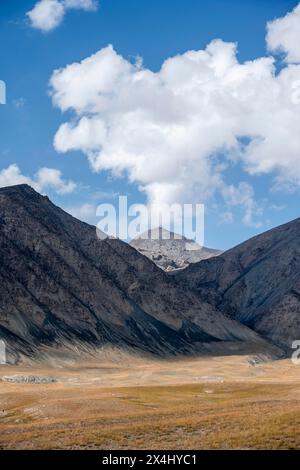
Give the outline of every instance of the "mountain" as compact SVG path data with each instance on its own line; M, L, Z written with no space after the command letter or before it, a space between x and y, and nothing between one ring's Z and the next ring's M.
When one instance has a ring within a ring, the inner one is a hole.
M146 232L137 238L131 241L130 245L153 261L158 266L167 272L185 268L190 264L219 255L221 251L200 246L194 241L177 235L162 228L157 228Z
M43 358L43 354L64 354L64 350L76 353L83 351L93 352L106 345L146 353L165 355L233 352L238 349L267 347L265 343L252 331L238 322L222 315L217 308L202 300L193 292L182 287L147 258L125 243L117 239L99 239L96 235L96 228L79 221L56 206L47 197L41 196L26 184L0 189L0 338L6 341L10 361L17 361L26 356Z
M253 238L213 259L200 262L176 274L177 279L181 286L192 289L198 293L200 299L209 303L217 308L230 317L239 321L280 345L291 347L292 342L300 338L300 218Z

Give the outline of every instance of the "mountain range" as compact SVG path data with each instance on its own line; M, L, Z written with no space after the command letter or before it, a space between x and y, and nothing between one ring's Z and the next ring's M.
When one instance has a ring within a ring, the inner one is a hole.
M211 302L209 295L206 301L194 286L187 288L185 281L167 274L146 257L129 245L117 239L98 239L95 228L78 220L54 205L47 197L39 194L26 184L0 189L0 337L6 342L9 361L18 362L28 357L41 359L53 355L92 353L106 346L129 349L140 354L153 354L161 356L208 354L231 354L237 351L271 350L274 354L278 351L247 325L242 324L239 319L224 315L215 302Z
M284 347L291 347L293 342L300 339L300 218L257 236L222 254L216 258L191 265L183 271L176 273L176 277L180 285L197 292L200 299L216 307L226 315L242 323L273 342Z

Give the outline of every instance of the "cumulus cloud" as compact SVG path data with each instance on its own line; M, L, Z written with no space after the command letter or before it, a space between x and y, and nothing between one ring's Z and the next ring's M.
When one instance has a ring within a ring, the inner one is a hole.
M285 53L287 62L292 63L300 63L300 3L292 12L288 13L285 17L269 22L267 27L268 31L267 38L267 42L269 50L275 52L277 51Z
M88 223L91 222L95 222L96 218L96 216L97 206L93 204L87 203L85 203L80 205L71 207L67 207L66 210L69 213L74 217L78 219Z
M17 164L11 164L10 166L0 171L0 187L3 187L21 184L27 184L31 186L35 189L40 192L50 189L61 195L73 192L77 185L73 182L64 180L60 171L56 169L47 168L45 167L40 169L33 178L31 178L22 174L20 169Z
M37 185L42 190L49 188L54 189L57 193L62 195L70 193L74 191L77 185L72 181L67 181L62 178L62 172L56 169L48 168L44 167L39 170L35 176L35 180Z
M56 0L40 0L34 7L31 11L27 12L27 16L29 17L32 27L47 32L52 30L56 28L62 21L65 14L65 9L63 5L60 1Z
M54 72L50 81L53 103L63 111L70 111L74 114L71 120L61 125L56 134L54 144L58 153L81 149L86 155L94 172L106 170L117 176L126 175L130 181L139 184L140 189L146 193L150 203L204 202L217 193L229 204L244 207L245 212L244 219L245 224L257 226L259 222L253 220L260 212L250 185L237 183L234 187L225 177L228 166L241 165L245 173L251 175L273 174L300 185L300 122L299 117L300 107L296 105L292 98L294 82L300 79L300 65L289 64L277 74L274 57L262 57L241 63L237 59L237 44L214 40L203 50L192 50L166 60L157 73L143 67L142 62L131 63L109 46L78 63L74 63Z
M26 13L30 21L31 26L36 29L46 32L53 30L61 24L67 11L73 9L89 11L96 11L98 7L98 2L95 0L41 0L37 2L32 10Z
M246 226L258 228L263 224L258 220L262 213L262 208L258 206L254 198L254 191L253 187L249 184L245 182L241 182L238 186L230 185L224 186L222 191L225 202L230 206L234 207L239 206L243 208L244 212L243 221ZM228 217L223 214L222 219L224 222L224 216L226 221L228 224ZM231 214L230 221L232 223L232 214L227 212L226 214Z

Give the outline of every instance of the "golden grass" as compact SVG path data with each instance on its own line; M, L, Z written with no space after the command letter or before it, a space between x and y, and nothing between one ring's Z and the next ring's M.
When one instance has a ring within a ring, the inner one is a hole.
M296 372L292 379L290 366L282 362L281 367L265 366L256 377L249 368L250 380L240 381L232 377L223 383L218 379L194 384L154 386L104 387L84 377L82 382L67 380L48 385L33 385L0 383L0 449L189 449L300 449L300 380L296 380ZM272 370L272 380L269 370Z

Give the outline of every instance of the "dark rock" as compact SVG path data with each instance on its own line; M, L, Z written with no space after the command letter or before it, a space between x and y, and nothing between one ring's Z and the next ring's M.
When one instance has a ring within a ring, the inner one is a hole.
M278 344L289 348L294 340L300 339L300 218L253 238L228 251L217 258L200 262L176 274L176 278L181 285L192 289L198 293L200 299L213 305L227 315L234 319L239 321Z
M39 357L41 349L54 350L64 347L70 347L77 351L93 349L109 345L162 355L206 353L208 344L211 352L213 342L224 344L224 352L228 341L262 344L261 339L248 328L222 315L217 308L202 300L193 292L182 287L147 258L128 245L116 239L98 240L95 228L77 220L51 203L49 199L40 195L27 185L0 189L0 308L0 337L7 342L9 357L16 361L24 355Z

